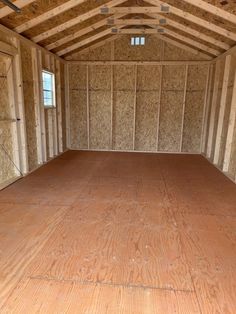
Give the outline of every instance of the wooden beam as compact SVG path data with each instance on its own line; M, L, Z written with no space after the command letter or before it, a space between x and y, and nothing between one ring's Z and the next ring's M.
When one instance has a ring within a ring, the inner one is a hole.
M17 0L19 1L14 1L14 5L18 7L18 8L22 8L26 6L27 5L28 5L33 2L35 2L35 0ZM1 19L6 16L12 13L14 13L14 12L10 7L6 6L4 6L4 7L0 9L0 19Z
M37 50L36 48L32 48L32 63L33 79L34 99L35 118L36 126L36 130L37 150L37 156L38 164L42 164L43 163L42 146L41 127L41 121L40 116L41 118L40 103L40 98L39 79L39 72L38 63Z
M108 30L105 30L83 40L77 43L73 44L70 46L57 52L58 57L59 56L62 56L70 52L88 44L94 41L107 35L111 34L111 29L106 29Z
M214 82L213 95L211 107L210 119L209 126L209 130L207 146L207 157L210 158L211 158L212 151L212 147L214 131L214 127L216 114L216 110L218 94L219 81L220 73L220 62L217 62L215 72Z
M224 172L228 172L230 164L231 157L232 151L233 141L234 133L236 122L236 70L234 70L234 75L233 92L231 101L231 105L229 117L228 127L226 139L226 143L224 157L223 166L223 170Z
M156 5L155 7L151 6L147 7L140 7L142 6L134 7L131 6L127 7L118 7L108 8L103 6L100 11L100 14L137 14L162 13L170 13L169 7L170 6L166 4L164 5Z
M107 25L107 18L104 19L80 30L67 36L66 36L59 40L46 46L46 49L51 50L64 44L75 39L87 34L105 25ZM121 18L124 15L120 15Z
M152 34L157 34L159 33L157 29L144 28L142 29L136 28L120 29L119 30L118 26L116 27L112 27L110 30L110 34L116 35L117 33L120 34Z
M163 79L163 65L160 65L160 82L159 80L160 86L158 98L158 110L157 125L156 142L156 150L158 153L159 145L159 140L160 126L160 122L161 106L162 89Z
M87 112L86 110L87 122L87 144L89 150L90 148L90 108L89 103L90 105L89 88L89 67L87 64L86 69L86 108Z
M114 18L110 18L108 19L107 20L107 24L110 25L162 25L167 24L161 21L160 23L160 19L125 19ZM162 20L164 21L164 17Z
M68 62L65 66L65 101L66 119L66 142L67 148L71 148L71 144L70 127L70 85L69 70L69 66Z
M208 61L109 61L82 61L81 61L72 60L67 62L71 64L88 65L128 65L126 66L135 65L155 66L157 65L161 66L162 65L166 65L170 66L177 65L208 65L212 62ZM111 38L114 40L114 37Z
M181 128L180 143L179 152L182 152L183 142L184 123L185 119L185 115L186 101L187 90L188 74L188 65L186 65L185 70L185 76L184 91L183 100L182 115Z
M212 69L213 65L211 64L212 65L208 65L207 77L206 81L205 92L204 100L203 115L202 123L201 136L201 153L204 153L205 151L205 147L206 135L207 125L209 113L209 101L211 92L212 76Z
M226 29L218 26L206 20L200 18L192 14L177 8L173 6L169 5L170 10L171 14L173 14L185 19L200 26L201 26L221 35L234 41L236 41L236 33L229 31ZM148 0L145 2L147 2L156 6L158 5L158 6L162 4L165 5L165 3L159 0Z
M159 35L159 34L154 35L156 36L160 39L177 47L186 51L190 52L195 55L199 55L197 56L202 57L208 60L209 60L213 59L208 55L199 51L200 50L195 49L177 41L168 37Z
M13 30L17 32L17 33L21 33L33 27L37 26L37 25L46 21L70 9L83 3L87 1L88 0L71 0L69 1L56 7L55 8L40 15L35 18L31 19L27 22L20 25Z
M18 50L13 46L7 43L0 41L0 51L4 53L5 54L12 56L16 55L18 52Z
M179 34L168 29L164 28L163 27L164 31L164 35L165 34L171 35L170 36L180 40L189 44L206 52L215 56L219 56L221 54L220 51L219 51L201 43L187 37Z
M133 125L133 150L135 150L135 146L136 132L136 120L137 98L137 65L134 66L135 76L134 97L134 108Z
M43 87L42 68L42 51L40 50L38 50L38 60L39 78L40 100L40 104L41 122L41 128L42 146L42 157L44 164L47 160L47 156L46 139L46 135L45 116L45 109L43 99Z
M165 16L165 17L158 15L151 14L150 17L159 19L164 18L165 18L167 24L177 29L196 37L197 38L205 41L208 43L210 43L223 49L226 50L230 49L230 45L229 45L226 43L216 39L213 37L207 35L192 28L175 21Z
M102 40L98 42L91 45L90 46L80 50L79 53L83 54L102 46L107 43L110 42L112 42L119 38L119 35L115 36L117 37L113 36L112 36L104 40ZM67 57L66 60L68 60ZM77 62L76 60L75 62Z
M62 102L61 83L61 72L60 63L57 59L56 62L56 75L55 73L56 79L56 96L57 102L56 100L57 108L57 114L58 132L58 145L59 153L62 153L63 151L63 140L62 121Z
M63 31L69 28L86 20L96 15L100 14L100 11L103 6L104 5L101 5L92 10L89 11L79 16L57 26L51 29L32 38L33 41L37 43L45 39ZM118 5L124 2L124 0L113 0L109 2L106 5L108 8L111 7Z
M216 136L215 147L213 163L217 164L219 163L220 151L222 136L224 119L225 113L226 101L227 99L228 85L230 70L231 59L231 55L226 56L224 72L222 90L220 103L220 107L218 120Z
M210 4L205 1L199 0L183 0L186 2L208 12L226 20L235 24L236 24L236 15L226 11L220 8Z

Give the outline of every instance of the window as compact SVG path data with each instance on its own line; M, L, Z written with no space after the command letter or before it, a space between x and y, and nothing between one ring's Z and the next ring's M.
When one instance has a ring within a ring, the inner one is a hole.
M47 107L54 107L56 106L55 95L55 78L53 73L46 71L42 71L43 85L43 96L44 106Z
M137 36L139 37L131 37L131 44L132 46L145 45L145 37L141 36Z

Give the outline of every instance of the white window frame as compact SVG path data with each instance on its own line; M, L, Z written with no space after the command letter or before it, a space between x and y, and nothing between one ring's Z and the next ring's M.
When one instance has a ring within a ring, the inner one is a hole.
M55 73L52 72L45 69L42 69L42 81L43 97L43 102L44 108L48 109L55 108L56 108L56 94L55 77ZM44 90L43 77L43 73L46 73L51 75L52 77L52 96L53 104L51 105L45 105L44 100L44 91L49 91L45 89Z
M145 36L132 36L131 39L130 44L131 42L131 46L145 46L146 40Z

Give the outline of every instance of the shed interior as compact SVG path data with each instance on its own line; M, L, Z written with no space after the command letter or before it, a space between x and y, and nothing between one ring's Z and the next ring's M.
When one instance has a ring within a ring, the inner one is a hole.
M236 313L236 60L236 4L234 0L165 0L65 0L0 0L0 302L0 313L7 313L177 313Z

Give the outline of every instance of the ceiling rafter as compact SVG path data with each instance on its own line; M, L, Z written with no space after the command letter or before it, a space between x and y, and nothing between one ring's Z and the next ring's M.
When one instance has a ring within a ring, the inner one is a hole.
M138 18L132 19L120 19L116 17L117 18L113 18L115 19L110 18L107 20L107 24L110 26L115 25L149 25L147 24L154 25L162 25L160 19L150 19L152 18L146 19L140 18L139 20ZM164 20L163 17L162 20Z
M109 28L105 30L83 40L79 42L75 43L70 46L59 51L57 53L58 56L62 56L66 54L71 51L75 50L81 47L90 43L91 42L96 40L100 38L108 35L111 34L111 28ZM122 26L117 26L118 29L124 27Z
M19 1L14 1L13 4L19 8L21 9L22 8L26 6L35 1L36 0L17 0ZM5 6L4 7L0 9L0 19L4 17L9 15L10 14L15 12L10 8L11 7Z
M106 44L107 43L112 42L120 38L120 37L118 34L115 38L115 36L108 37L110 38L102 39L98 42L94 43L87 47L80 50L79 53L83 54L90 51L100 47ZM74 54L73 52L72 54L68 56L68 60L70 56Z
M59 25L51 29L32 38L31 39L36 43L41 41L45 39L63 31L71 27L99 14L102 7L104 7L104 4L100 6L83 14L78 16L78 17L71 19L66 22ZM113 0L105 4L108 7L112 7L121 4L125 2L125 0Z
M103 14L140 14L159 13L170 13L169 6L167 5L157 5L154 7L149 6L147 7L141 7L143 6L135 7L117 7L109 8L105 7L101 8L100 13Z
M54 17L70 9L83 3L87 1L88 0L71 0L50 10L34 18L29 20L29 21L22 24L15 28L14 29L17 33L21 33L33 27L37 26L37 25L46 21L49 19Z
M177 29L187 33L191 35L207 42L226 50L230 49L230 45L229 45L226 43L216 39L192 28L184 25L180 23L166 17L165 18L168 25L173 27ZM164 18L160 15L157 15L151 14L150 17L155 18Z
M191 22L210 30L234 41L236 41L236 33L231 32L224 28L217 26L217 25L207 21L192 14L186 11L181 10L176 7L169 5L171 13ZM147 0L145 1L149 3L156 6L157 5L167 5L167 4L159 0Z
M205 1L199 0L183 0L186 2L199 8L217 16L233 23L236 24L236 15L230 13L222 9L210 4Z
M46 46L46 49L51 50L62 45L67 43L73 40L89 33L103 26L107 25L107 18L106 18L102 20L89 26L82 29L76 32L62 38ZM123 15L119 15L118 17L123 17Z

